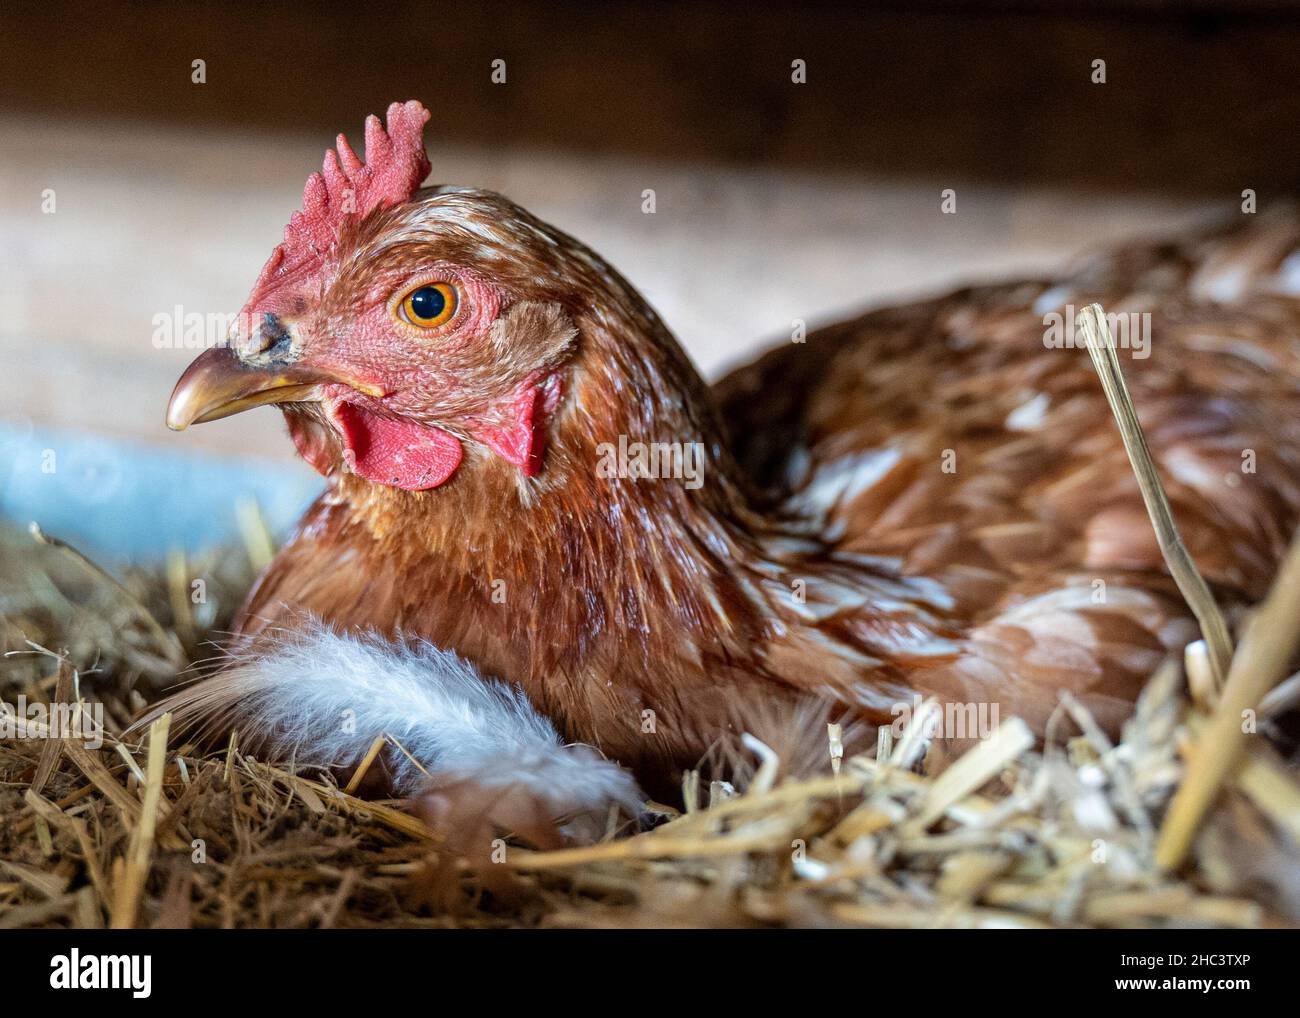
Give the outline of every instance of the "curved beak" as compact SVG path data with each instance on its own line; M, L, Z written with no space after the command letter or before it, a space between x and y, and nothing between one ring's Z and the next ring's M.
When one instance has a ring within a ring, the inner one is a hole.
M340 380L296 365L280 365L261 368L247 365L228 347L215 347L205 351L191 363L179 379L169 401L166 417L167 426L173 430L183 430L191 424L216 420L259 405L296 401L312 398L312 390L319 385Z

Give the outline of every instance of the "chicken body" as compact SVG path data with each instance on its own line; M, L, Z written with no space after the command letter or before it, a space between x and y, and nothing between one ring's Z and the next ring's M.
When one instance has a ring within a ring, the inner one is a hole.
M493 193L434 188L347 222L311 283L255 312L231 349L241 371L295 378L282 403L295 443L331 483L248 596L236 647L255 647L313 617L340 631L430 641L520 689L568 740L589 744L631 769L649 792L663 797L722 733L760 710L780 710L816 695L871 723L891 723L927 694L962 707L967 739L1001 718L1019 714L1040 732L1067 690L1114 728L1156 666L1197 634L1165 567L1086 350L1052 347L1050 316L1100 300L1108 312L1136 315L1123 367L1189 547L1230 618L1263 594L1300 515L1300 221L1287 215L1174 245L1138 246L1101 257L1066 277L985 287L840 323L779 348L709 388L643 298L593 252ZM441 347L367 345L362 302L400 290L430 269L459 281L479 320ZM428 458L439 483L412 491L401 454L378 468L390 422L413 422L454 438L457 456ZM618 476L655 443L671 476ZM358 438L339 406L379 423Z

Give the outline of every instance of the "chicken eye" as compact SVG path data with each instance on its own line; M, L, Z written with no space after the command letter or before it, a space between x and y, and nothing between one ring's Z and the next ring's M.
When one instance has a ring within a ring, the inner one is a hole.
M400 306L401 314L405 321L420 328L434 328L447 322L455 313L458 301L456 291L452 285L445 283L432 283L422 285L411 291L403 300Z

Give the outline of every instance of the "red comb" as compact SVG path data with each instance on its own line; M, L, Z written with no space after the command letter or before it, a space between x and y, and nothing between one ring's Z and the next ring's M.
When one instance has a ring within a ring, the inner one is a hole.
M423 126L432 116L418 101L391 104L386 113L387 131L374 114L365 121L365 162L361 163L344 135L339 134L335 149L326 152L322 172L312 174L305 184L302 210L293 213L285 230L283 242L272 253L257 279L249 305L271 288L300 277L320 264L334 243L347 216L362 217L374 210L410 200L431 168L422 141Z

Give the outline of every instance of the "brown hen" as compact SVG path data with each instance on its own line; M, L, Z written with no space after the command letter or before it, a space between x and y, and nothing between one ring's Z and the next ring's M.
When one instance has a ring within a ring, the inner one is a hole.
M1065 276L976 288L820 328L708 387L642 296L591 250L492 192L417 187L427 168L419 138L422 107L391 107L388 132L368 122L366 166L340 140L255 288L228 347L204 353L179 382L168 416L176 428L260 403L279 403L299 450L330 482L248 597L233 650L237 661L268 661L281 641L310 627L406 649L422 638L515 689L569 741L590 744L660 797L751 707L777 711L815 695L870 723L891 723L924 695L1043 727L1067 689L1113 729L1155 667L1197 635L1189 613L1168 576L1089 357L1053 319L1096 300L1134 324L1123 366L1188 547L1230 618L1265 592L1300 512L1300 220L1284 214L1172 244L1140 245L1110 253ZM217 711L255 735L265 720L228 669L170 706ZM509 745L469 769L512 769ZM423 759L427 771L464 774L454 761ZM324 659L320 671L283 682L332 682ZM556 813L575 803L557 792Z

